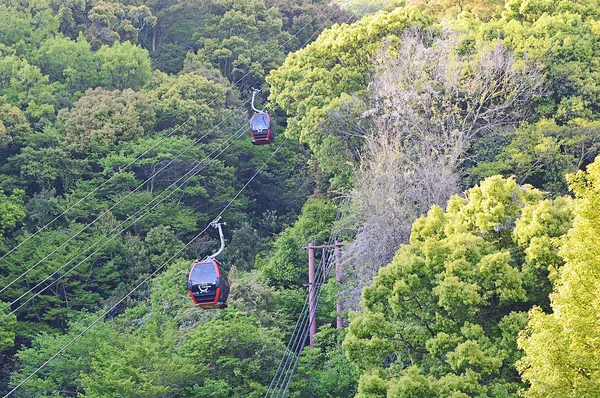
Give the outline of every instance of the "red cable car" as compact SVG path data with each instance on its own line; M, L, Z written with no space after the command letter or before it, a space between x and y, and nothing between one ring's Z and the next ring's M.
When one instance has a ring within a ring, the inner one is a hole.
M230 289L230 284L220 262L214 259L209 259L201 261L196 261L193 265L188 277L188 290L195 305L205 309L226 308Z
M273 144L275 137L275 128L271 121L270 116L265 112L259 112L254 114L250 120L250 131L253 139L252 144L256 145L260 145Z
M255 96L262 90L253 88L252 103L251 102L252 109L256 112L250 120L250 131L253 139L251 144L258 145L262 145L273 144L275 137L275 126L272 124L271 119L267 112L255 108L254 104Z
M201 261L196 259L189 273L187 289L195 305L205 309L226 308L230 289L230 284L220 262L215 259L223 250L225 245L225 241L221 225L225 223L219 223L220 217L210 222L210 226L218 229L221 242L221 246L217 252Z

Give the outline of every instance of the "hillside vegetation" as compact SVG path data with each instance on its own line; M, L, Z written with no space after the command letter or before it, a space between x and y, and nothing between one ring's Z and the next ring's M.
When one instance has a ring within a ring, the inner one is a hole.
M600 4L594 0L429 1L225 0L76 0L0 0L0 393L18 397L265 397L303 309L308 287L306 244L343 240L343 283L338 285L332 275L321 287L314 348L305 347L286 395L292 397L593 397L600 381L598 337L600 273L598 269L600 147ZM219 238L207 225L221 213L225 222L226 249L220 257L232 283L228 309L204 311L194 306L185 286L192 261L217 251ZM248 135L252 88L261 88L254 105L269 112L279 131L273 146L252 146ZM345 328L335 329L336 302L340 299Z

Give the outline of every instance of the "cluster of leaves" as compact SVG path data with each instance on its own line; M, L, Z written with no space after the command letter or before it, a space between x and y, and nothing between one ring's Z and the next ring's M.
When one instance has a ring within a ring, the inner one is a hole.
M544 200L541 192L498 176L487 179L465 193L465 197L452 196L446 212L436 206L414 223L410 244L402 247L390 265L381 269L373 284L365 289L363 295L364 312L354 314L344 345L348 357L362 369L358 396L425 396L430 397L459 396L514 396L523 385L515 368L515 360L521 357L516 345L517 332L525 326L527 319L525 311L534 303L548 308L548 295L552 287L548 275L563 264L557 253L557 239L570 227L571 213L566 199Z
M348 167L349 152L347 140L332 134L324 134L321 126L325 123L328 113L341 107L348 102L348 94L353 93L357 94L366 89L370 79L371 59L380 47L384 39L391 40L405 29L417 26L429 26L435 21L430 17L411 9L399 8L391 12L370 15L352 25L337 25L322 33L317 40L300 51L290 54L280 68L271 72L267 80L271 87L270 98L278 104L288 115L288 126L286 134L308 144L311 148L325 173L334 175L334 185L348 187L350 171Z
M598 283L600 278L598 256L598 239L600 232L598 227L600 196L598 185L600 174L600 160L597 159L588 169L587 173L579 172L570 178L571 186L576 196L573 208L575 218L573 227L564 238L560 253L565 262L559 273L551 300L552 313L545 312L543 308L537 307L530 311L527 329L519 336L518 343L526 354L517 364L525 381L531 384L524 396L532 397L592 396L596 394L600 374L596 365L600 357L600 351L594 343L599 338L597 325L600 315L598 311Z
M235 310L224 311L216 316L194 321L194 326L181 329L171 318L160 315L141 304L110 322L101 322L65 350L61 357L49 364L45 371L29 380L18 393L27 396L50 397L52 391L60 390L62 395L80 394L89 397L154 396L194 397L198 396L231 397L259 396L264 393L270 380L268 370L273 367L273 361L281 354L283 347L277 332L261 327L257 319ZM46 333L35 340L33 347L19 352L18 356L23 365L18 373L14 375L14 382L20 381L91 323L98 316L82 314L70 324L70 333L59 336ZM184 295L180 295L179 300L185 300Z

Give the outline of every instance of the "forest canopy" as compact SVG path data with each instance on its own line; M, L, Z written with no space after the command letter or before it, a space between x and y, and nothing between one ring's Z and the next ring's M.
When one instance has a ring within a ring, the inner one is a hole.
M485 0L469 2L454 0L364 1L350 0L76 0L0 0L0 393L36 397L257 397L269 394L285 359L293 358L292 375L284 380L288 397L554 397L595 395L598 379L596 258L600 125L599 91L600 7L597 0ZM185 285L193 262L219 250L220 238L210 224L219 215L224 222L225 250L219 256L232 287L226 310L205 310L194 306ZM312 348L304 331L307 322L308 243L323 245L342 240L341 283L320 273L332 267L334 256L325 251L317 253L318 328ZM247 122L258 108L267 111L278 134L272 146L252 146ZM251 104L253 88L261 90Z

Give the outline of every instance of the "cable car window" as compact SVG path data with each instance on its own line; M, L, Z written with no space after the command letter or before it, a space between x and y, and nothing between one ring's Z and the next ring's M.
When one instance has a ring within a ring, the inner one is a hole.
M194 284L205 283L209 283L214 284L217 278L217 273L215 268L212 263L205 263L203 264L199 264L195 266L192 272L191 279Z
M268 118L266 114L257 114L253 117L252 122L252 126L251 126L253 130L261 130L268 129L269 127L269 122Z

